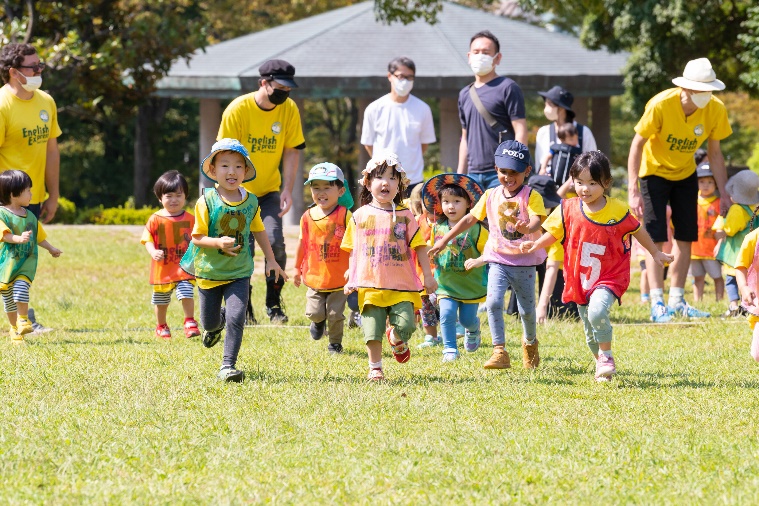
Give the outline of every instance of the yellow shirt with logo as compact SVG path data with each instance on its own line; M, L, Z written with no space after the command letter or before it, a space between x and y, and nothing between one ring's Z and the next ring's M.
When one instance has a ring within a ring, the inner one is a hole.
M672 88L655 95L647 104L643 115L635 127L636 133L649 140L644 146L639 177L655 175L671 181L683 180L693 174L695 170L694 152L707 140L721 140L731 135L732 131L725 106L716 96L712 96L707 106L686 117L680 101L680 88Z
M14 94L7 84L0 89L0 172L13 169L25 171L30 177L33 183L31 204L37 204L45 201L45 170L48 140L60 136L62 132L58 124L56 103L50 95L40 90L35 91L32 98L28 100L21 99Z
M289 98L282 104L269 111L261 109L255 101L254 92L239 97L232 101L224 111L217 139L228 138L238 139L249 151L251 159L256 169L256 179L243 184L244 188L258 197L281 190L281 177L279 168L284 148L295 148L305 143L299 110L294 101Z

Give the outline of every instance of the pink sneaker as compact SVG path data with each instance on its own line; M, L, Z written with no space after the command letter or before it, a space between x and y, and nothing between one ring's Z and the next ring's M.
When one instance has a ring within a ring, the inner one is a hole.
M613 357L608 357L601 352L596 362L596 366L595 379L600 382L606 381L610 381L612 377L616 372L615 362Z
M381 368L371 368L368 374L368 380L373 381L382 381L385 379Z

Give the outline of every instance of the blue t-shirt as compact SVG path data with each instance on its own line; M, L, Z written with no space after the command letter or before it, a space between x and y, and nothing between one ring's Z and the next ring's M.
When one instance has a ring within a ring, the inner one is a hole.
M468 171L472 173L494 172L494 155L499 143L498 129L508 129L513 140L513 130L512 121L526 118L524 99L521 89L516 82L507 77L499 76L475 90L485 108L502 127L491 128L479 112L469 96L469 84L460 91L458 101L458 108L462 128L467 131L468 160Z

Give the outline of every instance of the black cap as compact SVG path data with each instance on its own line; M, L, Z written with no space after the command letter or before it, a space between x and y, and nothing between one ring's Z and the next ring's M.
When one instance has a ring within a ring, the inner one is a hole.
M538 175L536 174L529 178L528 183L527 181L528 186L536 190L543 198L545 208L555 208L560 204L561 198L557 192L556 184L550 176L546 175Z
M573 112L571 108L574 98L570 92L562 87L557 85L545 92L538 92L538 94L546 99L548 99L558 106L570 112Z
M295 67L286 61L278 59L268 60L259 67L259 72L261 77L271 78L279 84L292 88L297 88L298 86L293 79L295 72Z

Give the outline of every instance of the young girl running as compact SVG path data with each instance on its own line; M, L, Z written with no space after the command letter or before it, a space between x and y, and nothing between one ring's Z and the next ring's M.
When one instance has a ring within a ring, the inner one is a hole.
M488 239L488 231L482 224L478 223L467 231L459 235L435 257L435 278L438 283L437 293L440 309L441 330L443 343L443 362L455 361L459 356L456 337L457 318L465 330L464 346L467 352L475 352L480 346L480 322L477 316L478 303L486 301L487 291L487 277L484 265L467 271L467 263L481 255ZM436 219L432 227L431 242L435 242L446 234L464 218L482 195L482 189L471 177L461 174L441 174L429 179L424 185L422 195L427 212Z
M25 208L30 205L32 181L27 173L17 170L8 170L0 174L0 231L3 239L0 248L0 288L6 313L10 323L10 335L12 342L23 343L23 335L33 331L32 324L28 317L29 289L35 277L38 259L37 246L44 248L54 257L59 257L62 252L47 241L45 232L34 214Z
M523 252L530 253L561 240L565 250L564 271L565 283L563 302L573 301L577 303L585 331L587 344L596 359L595 381L609 381L616 372L615 362L611 351L612 329L608 314L614 301L620 301L630 282L631 234L649 252L657 263L671 262L673 257L658 250L648 234L633 216L625 203L604 195L605 190L611 186L612 180L608 158L598 150L579 155L570 171L578 197L564 200L542 225L546 232L536 241L526 241L521 246Z
M411 211L401 205L402 194L409 180L394 153L382 153L371 159L362 173L360 201L361 207L353 214L340 247L351 253L348 283L345 288L345 294L358 290L359 305L369 361L369 380L377 381L384 379L382 364L382 342L386 337L397 362L404 363L410 359L410 350L407 344L415 328L414 310L421 308L421 284L416 271L417 263L423 272L424 286L428 293L433 293L437 287L427 259L427 246L418 231L418 225ZM418 262L414 253L423 260Z

